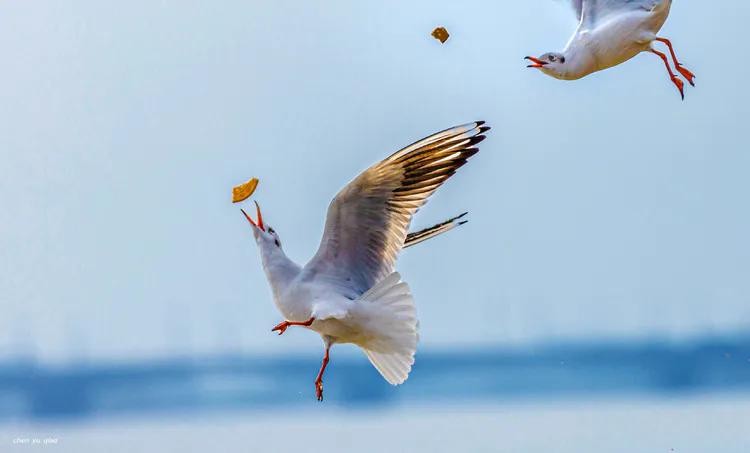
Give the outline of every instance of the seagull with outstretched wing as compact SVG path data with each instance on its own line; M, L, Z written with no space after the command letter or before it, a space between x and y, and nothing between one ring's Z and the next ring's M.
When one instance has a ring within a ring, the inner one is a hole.
M325 348L323 362L315 382L317 400L323 399L323 374L328 363L330 346L337 343L352 343L359 346L384 378L393 385L402 384L407 378L413 364L418 339L416 311L409 287L395 270L395 263L401 249L443 233L463 223L462 215L422 231L408 234L412 217L434 192L478 151L477 146L490 128L480 121L452 128L425 138L397 152L366 170L341 190L330 204L322 240L316 255L303 268L290 260L283 251L278 234L263 222L259 207L256 222L243 211L252 228L260 253L263 267L272 290L275 304L286 320L271 329L282 335L289 326L303 326L321 334Z
M659 41L667 46L671 55L675 69L693 86L695 75L680 64L670 40L657 35L666 21L671 9L672 0L572 0L571 4L576 12L578 20L578 27L563 51L546 53L537 58L529 56L524 58L531 61L528 67L535 68L552 77L564 80L576 80L595 72L614 67L634 57L642 52L650 52L660 57L665 64L670 77L684 100L684 83L673 71L667 55L655 48L654 44Z

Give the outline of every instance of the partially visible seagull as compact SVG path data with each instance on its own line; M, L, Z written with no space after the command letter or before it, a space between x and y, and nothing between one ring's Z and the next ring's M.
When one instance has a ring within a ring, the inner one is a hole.
M264 223L256 202L257 222L242 210L250 224L261 255L263 267L272 290L275 304L285 319L271 330L282 335L289 326L303 326L320 333L325 349L322 365L315 381L316 397L320 402L323 398L323 374L329 361L329 349L335 343L353 343L362 348L372 364L391 385L398 385L406 380L413 364L418 339L416 311L409 287L395 270L396 258L403 247L415 244L453 228L461 223L460 216L411 235L407 235L412 217L434 192L478 151L477 146L490 128L480 121L445 130L412 144L366 170L341 190L330 204L322 240L316 255L303 268L285 256L278 234Z
M656 41L664 43L668 48L676 69L693 87L695 75L679 63L670 40L657 35L669 15L672 0L570 0L579 20L579 26L565 48L561 53L551 52L536 58L531 56L524 58L532 62L528 67L537 68L547 75L564 80L577 80L594 72L603 70L620 64L643 52L650 52L658 56L664 61L671 80L678 88L684 101L684 83L675 75L665 54L653 48Z

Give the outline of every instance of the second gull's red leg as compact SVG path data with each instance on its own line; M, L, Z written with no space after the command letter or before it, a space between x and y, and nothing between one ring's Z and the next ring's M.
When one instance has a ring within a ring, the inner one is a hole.
M662 42L668 46L670 52L676 68L688 81L692 85L690 86L695 86L694 80L695 76L692 72L682 66L679 62L670 40L665 38L656 38L656 40Z
M675 75L670 66L667 57L664 53L651 49L651 52L659 56L664 62L669 73L672 82L676 85L680 92L682 98L684 101L684 83Z

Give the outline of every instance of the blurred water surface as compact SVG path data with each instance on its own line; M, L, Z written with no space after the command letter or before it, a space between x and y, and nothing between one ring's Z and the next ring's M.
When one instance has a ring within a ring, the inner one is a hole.
M746 453L750 448L750 394L730 395L718 397L699 396L676 398L617 398L606 400L568 400L538 401L521 404L440 405L401 405L384 409L362 411L323 407L301 409L281 405L260 413L246 413L140 418L118 418L84 422L0 424L0 451L26 451L22 448L9 448L15 438L33 437L57 439L57 444L46 450L75 453L84 451L129 452L287 451L336 453L353 451L368 452L397 451L453 452L630 453L653 452L662 453Z

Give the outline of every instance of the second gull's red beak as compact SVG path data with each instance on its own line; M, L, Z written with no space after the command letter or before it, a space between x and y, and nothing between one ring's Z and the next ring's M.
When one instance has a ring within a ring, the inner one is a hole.
M531 61L534 63L527 66L527 68L540 68L548 64L548 62L545 62L534 57L528 56L523 59L525 59Z

